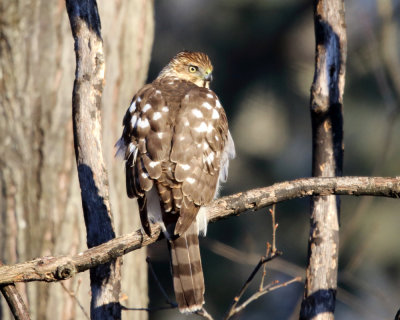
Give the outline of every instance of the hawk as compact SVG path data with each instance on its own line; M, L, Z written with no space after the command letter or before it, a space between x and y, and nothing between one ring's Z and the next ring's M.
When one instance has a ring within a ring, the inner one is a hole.
M142 226L145 232L150 235L150 223L159 224L168 241L171 259L174 289L179 310L184 313L199 311L204 303L204 280L200 255L198 235L205 235L207 227L207 213L204 206L210 203L217 195L220 182L225 182L227 178L229 161L235 154L234 144L228 126L226 115L216 94L209 88L213 68L209 58L205 53L184 51L177 54L162 70L156 79L139 90L133 98L123 120L124 129L121 137L116 144L117 154L125 159L127 195L131 198L137 198Z

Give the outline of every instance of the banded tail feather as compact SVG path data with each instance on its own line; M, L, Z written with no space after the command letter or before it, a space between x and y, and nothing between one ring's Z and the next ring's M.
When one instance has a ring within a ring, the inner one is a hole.
M200 310L204 303L204 297L205 287L200 254L197 223L195 222L191 224L184 234L177 238L169 241L172 269L174 289L179 310L183 313L191 313Z

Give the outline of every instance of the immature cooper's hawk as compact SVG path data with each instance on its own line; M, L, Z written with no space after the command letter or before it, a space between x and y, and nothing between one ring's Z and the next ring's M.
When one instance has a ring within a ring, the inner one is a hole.
M204 281L199 248L198 233L205 235L207 227L206 212L203 206L211 202L218 192L219 181L226 182L229 160L235 156L234 144L228 129L228 125L225 113L215 93L208 88L211 80L212 64L205 53L184 51L179 53L173 58L152 83L146 85L135 95L123 121L124 130L122 136L116 145L118 149L117 154L123 156L126 161L126 183L128 196L138 198L141 222L146 233L150 234L149 222L160 225L170 245L174 288L179 310L183 312L193 312L201 309L204 302Z

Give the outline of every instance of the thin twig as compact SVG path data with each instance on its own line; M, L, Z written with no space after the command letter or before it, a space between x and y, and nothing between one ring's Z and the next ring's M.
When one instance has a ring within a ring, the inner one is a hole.
M264 285L264 281L266 276L266 263L264 263L263 268L263 272L260 284L259 290L263 290L262 289ZM264 256L269 256L271 251L271 246L268 241L266 245L266 255Z
M276 251L276 231L278 227L278 224L276 223L275 216L275 212L276 204L275 204L269 209L270 215L271 213L272 223L272 253L275 253Z
M234 297L233 301L229 310L227 313L226 317L224 319L226 320L230 318L233 311L236 307L240 299L243 295L244 293L247 289L254 277L263 264L267 263L267 262L272 260L277 257L282 255L282 252L278 251L274 252L276 253L271 253L271 255L269 256L263 256L258 263L241 289L238 295Z
M148 256L145 261L148 263L149 269L161 292L164 297L166 302L168 306L157 307L153 308L132 308L121 305L121 310L126 311L143 311L152 312L169 309L173 309L177 308L177 304L171 301L168 296L157 276L151 262L151 260Z
M262 257L253 271L250 275L246 282L241 289L238 295L234 298L230 308L225 317L224 320L227 320L245 308L248 304L257 299L263 295L269 292L289 284L296 281L301 281L301 277L297 277L289 281L279 285L277 280L265 286L264 285L266 274L266 262L270 261L274 258L281 255L282 253L276 249L276 232L278 225L275 220L275 204L269 211L271 215L272 221L272 245L267 242L266 249L266 255ZM248 298L245 302L238 306L237 306L241 298L261 266L263 266L263 272L260 283L259 290Z
M204 318L209 320L213 320L213 317L208 313L204 307L202 309L194 313Z
M228 245L214 239L207 238L203 241L202 245L207 248L211 251L220 256L229 260L240 264L253 266L257 264L259 260L259 255L240 250ZM301 267L282 258L281 259L272 261L267 267L272 270L289 275L291 277L304 276L305 270Z
M288 285L295 282L301 282L303 278L299 277L296 277L286 282L279 284L275 281L268 285L264 287L260 290L256 292L244 302L240 305L232 310L230 312L227 318L225 318L226 320L230 319L234 315L238 313L248 306L247 305L254 301L260 297L270 292Z
M121 310L124 311L140 311L153 312L165 310L171 309L175 309L177 307L171 305L159 307L149 308L134 308L126 307L122 305L121 306Z
M151 261L149 257L147 257L146 259L146 263L147 262L152 275L158 286L160 290L166 301L166 303L170 305L171 307L176 308L177 306L177 304L171 301L163 287L156 274L152 265Z
M90 320L90 317L83 306L77 298L75 293L70 291L65 285L63 281L60 282L60 283L65 292L70 296L79 307L83 313L86 319Z
M264 256L270 256L270 253L274 254L276 251L276 230L278 226L275 221L275 210L276 206L275 204L269 209L270 215L271 213L272 229L272 246L271 246L268 241L266 247L266 255ZM259 289L260 291L262 290L264 286L264 282L266 275L266 264L264 264L263 267L263 272L261 280ZM272 247L272 252L271 250Z

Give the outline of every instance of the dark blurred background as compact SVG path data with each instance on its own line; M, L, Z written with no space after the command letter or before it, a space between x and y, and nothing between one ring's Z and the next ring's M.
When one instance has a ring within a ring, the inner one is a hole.
M236 144L237 158L231 162L229 181L221 191L224 195L311 175L311 128L309 108L309 93L313 77L315 48L312 1L213 0L157 0L155 4L156 31L148 81L152 81L170 58L183 49L203 51L209 55L214 65L214 78L212 88L220 98L228 116L231 131ZM346 4L348 47L346 82L344 101L344 132L345 146L344 175L395 176L399 174L400 152L400 125L398 120L400 96L399 0L348 0ZM400 252L398 248L400 219L399 201L390 199L342 197L341 215L339 277L336 312L337 319L393 319L400 306ZM210 225L208 235L201 243L206 286L206 308L217 319L221 317L265 251L266 241L271 242L271 216L266 208L260 212L246 214ZM285 281L297 275L304 276L307 254L307 239L309 227L309 199L291 201L275 206L278 225L277 247L284 252L283 257L268 264L266 281ZM268 313L270 319L297 319L304 285L297 283L267 294L248 306L240 315L239 319L262 319ZM173 297L165 242L150 246L149 253L160 280ZM150 275L150 306L160 306L165 302ZM175 310L152 313L150 319L177 319ZM257 277L245 298L258 289L259 281Z

